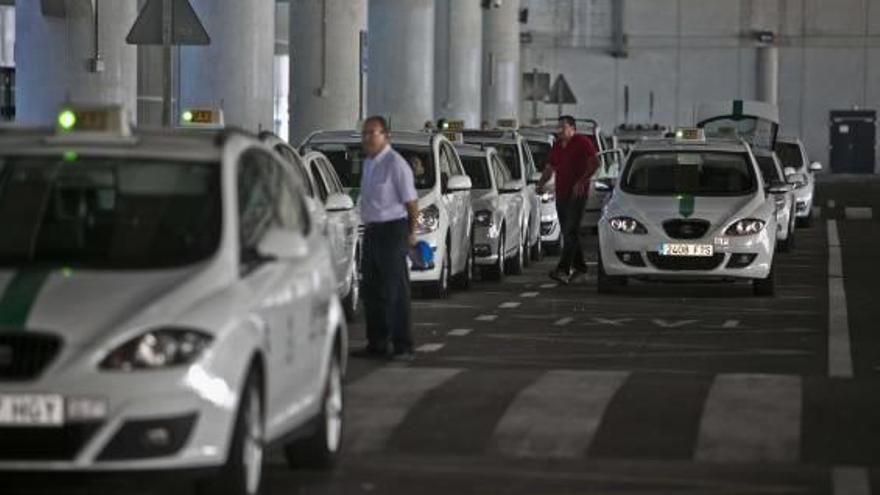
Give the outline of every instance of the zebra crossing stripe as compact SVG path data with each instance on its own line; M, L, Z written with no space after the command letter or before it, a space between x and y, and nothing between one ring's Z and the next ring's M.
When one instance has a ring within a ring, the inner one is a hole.
M800 445L802 390L801 378L796 376L776 375L727 374L716 376L704 406L695 453L695 460L706 462L798 462L800 458Z
M580 371L556 370L545 373L534 383L521 391L509 407L496 427L489 449L510 457L572 458L581 456L585 453L601 423L606 407L628 376L628 372Z
M353 452L380 451L394 430L404 420L407 413L427 392L441 385L459 373L461 369L445 368L382 368L349 385L347 389L346 432L348 444L346 448Z

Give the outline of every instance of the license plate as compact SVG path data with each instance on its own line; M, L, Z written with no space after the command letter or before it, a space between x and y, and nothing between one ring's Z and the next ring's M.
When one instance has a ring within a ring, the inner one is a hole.
M714 256L714 247L710 244L661 244L659 254L665 256L686 256L709 257Z
M64 398L60 395L20 394L22 395L0 395L0 425L7 426L61 426L64 422Z

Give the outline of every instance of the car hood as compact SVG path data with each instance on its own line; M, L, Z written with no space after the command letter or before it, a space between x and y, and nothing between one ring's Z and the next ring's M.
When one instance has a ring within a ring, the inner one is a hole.
M653 196L631 195L616 191L606 210L607 217L620 216L631 216L644 223L649 230L662 233L662 222L672 219L681 219L685 218L706 220L712 225L711 230L716 230L742 218L753 217L765 220L766 212L761 209L765 202L758 194L739 197L707 197Z
M169 270L142 271L77 270L69 269L40 270L32 269L18 270L0 269L0 332L24 332L35 331L58 334L70 345L84 345L118 331L125 331L137 326L173 324L175 317L214 290L206 275L207 270L203 266Z

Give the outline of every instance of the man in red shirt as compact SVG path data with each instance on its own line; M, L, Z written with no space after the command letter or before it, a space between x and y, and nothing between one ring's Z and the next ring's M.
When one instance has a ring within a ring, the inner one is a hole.
M550 152L548 164L537 187L540 193L555 172L556 198L556 206L563 239L563 247L557 268L550 272L551 278L565 284L585 275L587 271L579 238L579 228L589 192L590 179L598 167L597 150L592 140L583 135L577 134L575 118L569 116L560 116L559 121L557 138Z

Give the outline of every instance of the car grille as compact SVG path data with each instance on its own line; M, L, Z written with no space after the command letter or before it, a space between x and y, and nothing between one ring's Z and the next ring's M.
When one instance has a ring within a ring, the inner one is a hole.
M48 366L58 353L61 347L61 339L54 336L24 331L17 331L13 333L0 333L0 380L30 380L36 378Z
M661 270L678 271L707 271L717 269L723 261L725 255L722 253L717 253L710 257L686 256L663 256L656 252L647 253L649 261L657 268Z
M101 426L100 422L73 424L60 427L0 427L0 438L2 438L2 447L0 447L0 460L10 461L23 460L72 460L92 437Z
M703 220L687 220L676 219L670 220L663 223L664 230L668 236L674 239L699 239L706 235L710 227L710 222Z

